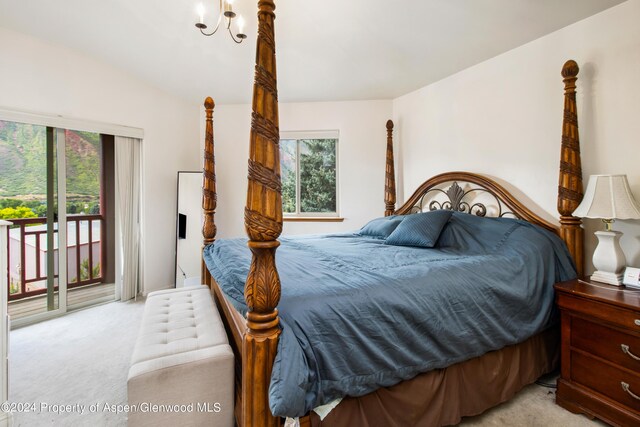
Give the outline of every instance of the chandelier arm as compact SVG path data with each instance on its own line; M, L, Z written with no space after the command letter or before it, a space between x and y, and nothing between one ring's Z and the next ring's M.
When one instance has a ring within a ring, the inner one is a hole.
M219 29L223 14L223 6L222 1L224 0L219 0L219 10L218 17L215 28L210 32L208 33L202 30L204 29L199 27L200 33L206 36L211 36L215 34L218 30Z
M230 35L233 41L238 44L243 43L241 42L245 39L241 38L239 39L241 40L237 40L230 28L227 28Z
M202 28L200 28L201 35L202 34L206 36L210 36L214 35L217 31L218 30L218 26L216 26L214 30L212 32L208 33L204 32Z
M218 30L219 27L223 17L224 11L223 4L223 0L219 0L219 10L218 17L215 30L214 31L214 32Z

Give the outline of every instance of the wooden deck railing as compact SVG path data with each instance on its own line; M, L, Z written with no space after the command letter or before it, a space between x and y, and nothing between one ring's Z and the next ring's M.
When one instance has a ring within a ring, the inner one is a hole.
M7 229L7 259L12 261L12 235L17 233L12 230L19 229L19 286L17 291L11 292L12 277L11 272L11 266L7 269L8 287L8 297L10 301L46 293L48 288L28 290L28 284L47 280L48 272L41 267L43 255L41 248L42 235L46 236L47 230L34 226L46 224L47 218L23 218L21 219L12 219L13 226ZM102 235L98 241L93 242L93 222L98 221L102 231L104 219L101 215L67 215L67 230L70 230L69 224L75 223L75 245L67 246L67 264L69 268L72 256L75 260L75 276L69 270L67 288L72 288L84 285L102 283L102 267L94 273L93 244L98 243L101 254L103 249L103 242ZM27 240L28 236L33 236L34 252L33 260L27 256ZM87 242L81 243L81 226L82 222L87 222L88 234ZM27 276L28 262L34 262L34 274ZM82 264L84 260L88 261L86 278L82 277ZM81 250L86 243L88 256L82 258ZM54 233L58 233L57 227ZM54 278L59 277L56 273ZM56 284L55 289L59 288Z

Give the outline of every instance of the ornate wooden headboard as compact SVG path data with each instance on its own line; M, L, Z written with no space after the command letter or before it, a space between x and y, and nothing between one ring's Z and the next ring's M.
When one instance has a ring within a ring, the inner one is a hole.
M503 187L494 181L484 176L466 172L449 172L434 176L421 185L407 201L407 202L394 213L401 215L437 209L447 209L471 214L484 217L513 217L525 220L557 233L559 232L558 228L534 213L522 204Z
M385 215L407 214L425 210L440 209L450 209L482 216L513 216L533 223L555 232L564 240L575 263L579 278L584 276L584 231L581 218L573 217L572 213L577 207L583 198L583 189L576 98L576 83L579 67L575 61L569 60L564 65L561 72L564 83L564 112L563 116L557 204L560 215L560 228L555 226L534 213L522 204L503 187L488 177L466 172L450 172L432 177L421 185L403 206L395 210L396 196L395 177L393 163L393 123L390 119L386 124L387 132L387 144L385 186Z

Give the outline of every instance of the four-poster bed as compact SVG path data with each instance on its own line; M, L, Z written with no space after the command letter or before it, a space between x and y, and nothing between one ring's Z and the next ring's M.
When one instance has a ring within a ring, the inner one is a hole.
M244 287L246 318L233 306L203 262L202 278L212 289L236 356L236 419L239 426L278 426L284 421L271 414L269 406L269 386L281 332L277 307L280 300L281 284L275 260L282 226L282 200L280 179L278 113L274 29L274 1L259 0L258 31L249 156L247 202L244 219L251 252L251 262ZM509 398L523 386L554 367L557 362L557 328L551 328L518 343L448 367L431 371L357 398L345 398L322 422L315 412L300 418L301 425L368 425L385 420L385 425L407 422L437 424L458 422L460 416L476 414ZM575 84L578 68L575 62L569 60L562 69L565 85L565 98L558 200L558 209L561 215L559 229L533 213L501 186L489 178L465 172L450 172L433 177L420 186L401 208L395 209L396 200L393 155L393 122L387 122L387 156L385 182L385 216L406 215L412 212L440 208L488 216L514 216L556 233L564 240L581 277L583 269L581 220L570 215L582 198L582 189L575 95ZM206 118L203 195L204 222L203 231L205 246L215 241L214 219L216 199L213 123L213 99L205 100ZM412 417L403 420L391 419L384 402L396 402L403 411L413 413ZM488 194L493 204L466 198L479 193ZM420 399L408 401L407 396L421 395ZM487 385L493 380L494 389Z

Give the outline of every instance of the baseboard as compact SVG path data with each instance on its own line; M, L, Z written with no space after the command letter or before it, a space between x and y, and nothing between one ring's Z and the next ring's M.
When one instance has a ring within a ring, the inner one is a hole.
M165 290L175 288L175 284L168 284L168 285L161 287L150 289L146 289L138 295L141 296L145 297L150 293L156 291Z

